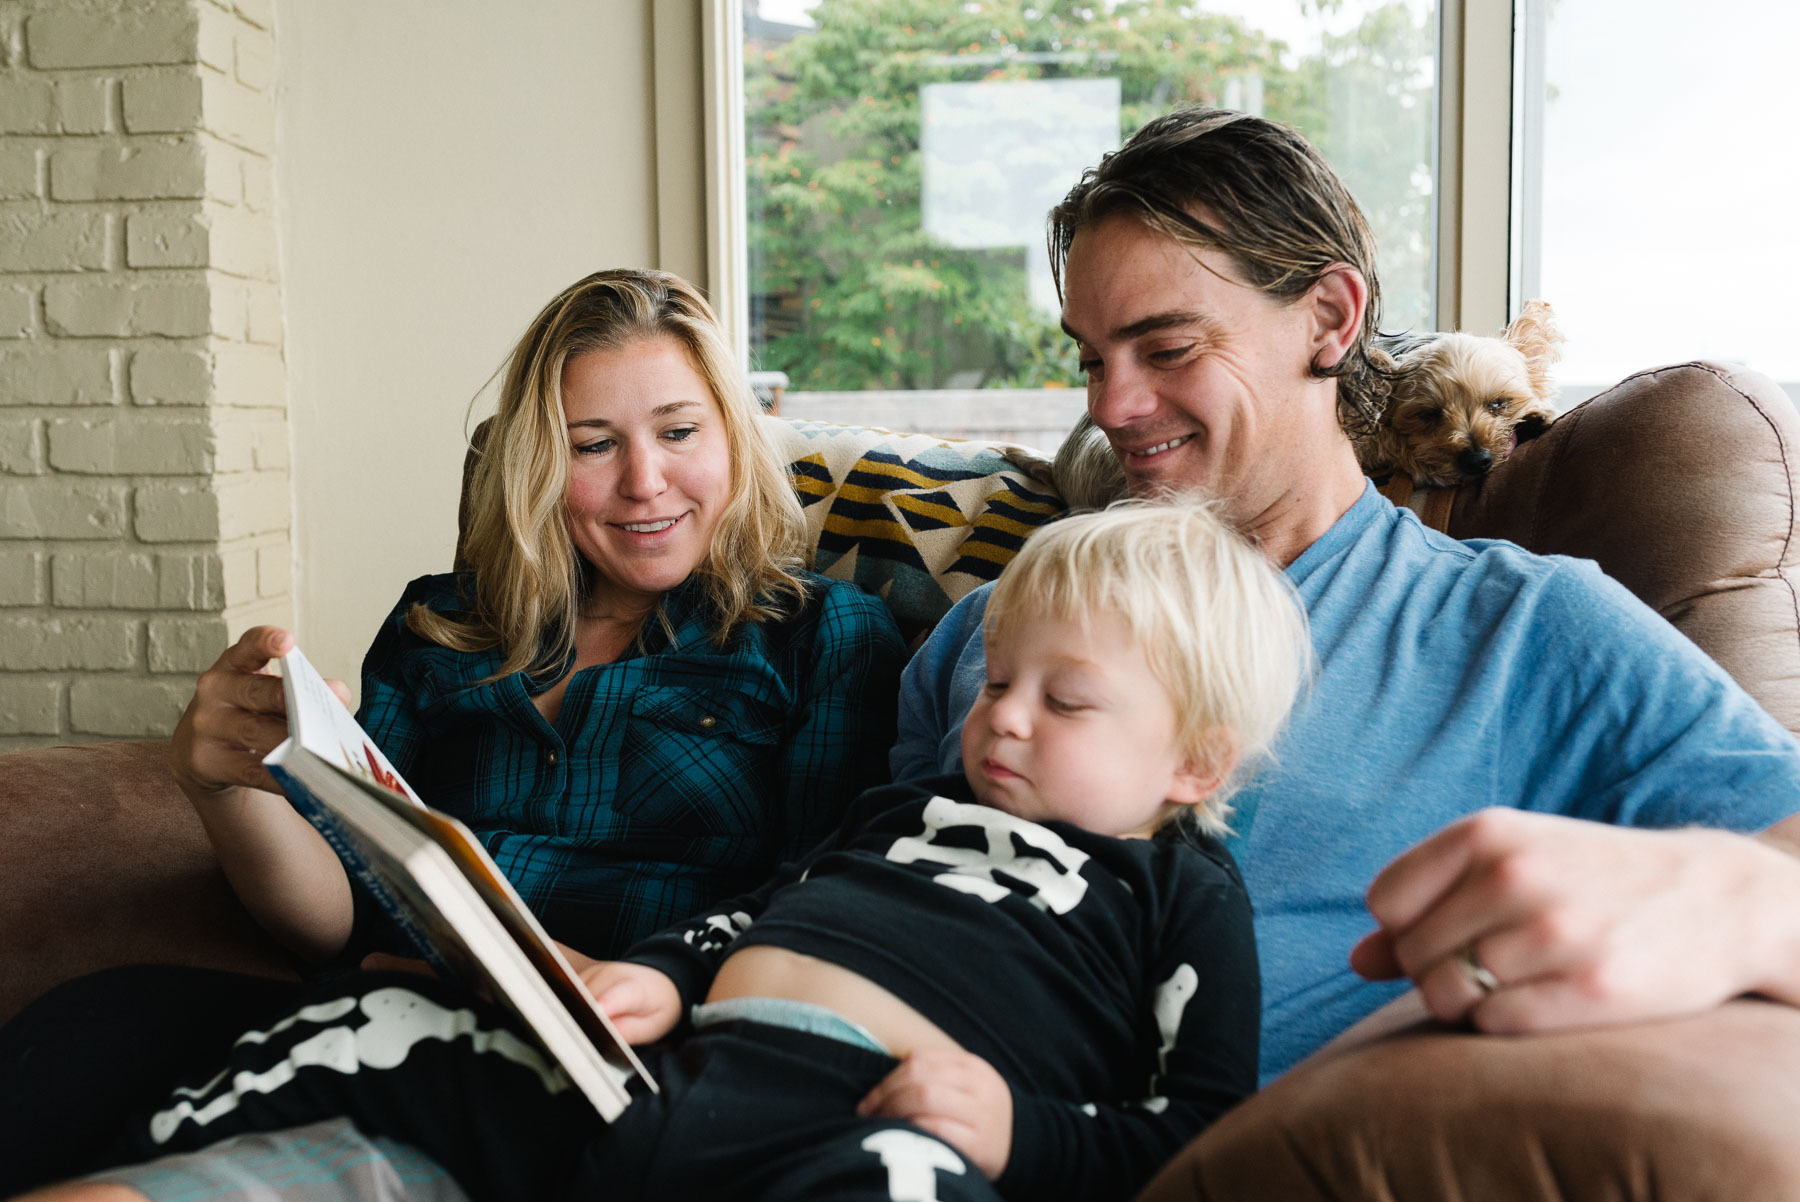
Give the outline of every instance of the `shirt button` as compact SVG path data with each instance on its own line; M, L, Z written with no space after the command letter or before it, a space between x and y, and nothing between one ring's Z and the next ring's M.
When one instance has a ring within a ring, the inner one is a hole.
M552 749L546 753L546 761L549 766L555 766L558 761L558 755L556 751Z
M716 717L708 715L701 718L699 724L704 729L710 729L716 725L717 721Z

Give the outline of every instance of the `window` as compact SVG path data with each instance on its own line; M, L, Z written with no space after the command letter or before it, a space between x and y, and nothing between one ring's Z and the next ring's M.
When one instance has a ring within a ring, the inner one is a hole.
M1203 6L1159 0L1095 0L1087 6L1019 0L745 0L743 28L749 336L755 366L787 375L784 413L902 428L1009 438L1051 450L1084 405L1072 347L1062 333L1044 242L1044 214L1091 164L1147 120L1180 103L1204 102L1255 111L1302 128L1350 183L1377 233L1388 328L1427 328L1435 316L1437 16L1433 0L1232 0Z
M1799 391L1800 346L1789 300L1792 273L1800 263L1800 227L1788 207L1800 185L1800 101L1786 73L1800 33L1800 7L1757 0L1717 0L1701 10L1675 0L1521 0L1516 20L1514 307L1533 296L1550 301L1569 340L1558 376L1565 408L1641 368L1697 357L1742 361Z

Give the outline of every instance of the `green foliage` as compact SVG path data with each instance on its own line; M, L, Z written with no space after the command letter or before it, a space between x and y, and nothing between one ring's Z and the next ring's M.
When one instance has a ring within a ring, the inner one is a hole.
M1352 32L1324 38L1322 55L1305 63L1309 86L1303 102L1284 118L1305 132L1348 185L1368 220L1380 252L1379 271L1383 292L1382 327L1394 330L1430 328L1433 290L1431 232L1435 186L1432 174L1436 128L1433 82L1435 28L1416 20L1402 3L1391 3L1370 12Z
M1416 128L1390 118L1413 105L1430 121L1429 42L1399 3L1374 14L1353 34L1328 44L1323 56L1293 65L1285 47L1233 18L1165 0L1035 0L823 0L812 13L817 28L786 42L746 46L750 227L760 366L787 372L796 390L938 388L975 382L996 388L1079 384L1072 347L1051 320L1029 306L1024 255L1019 249L972 250L939 245L921 229L920 87L928 83L1116 76L1121 84L1123 137L1172 106L1223 102L1231 79L1260 79L1265 115L1297 125L1356 165L1349 177L1393 205L1395 240L1417 239L1419 200L1411 191L1422 168ZM1339 120L1345 71L1383 99ZM1311 0L1322 11L1338 0Z

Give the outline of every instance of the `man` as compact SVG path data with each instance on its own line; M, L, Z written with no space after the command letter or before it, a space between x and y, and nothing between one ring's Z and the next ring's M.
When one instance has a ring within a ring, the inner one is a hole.
M1066 329L1079 345L1091 417L1112 444L1133 495L1203 491L1286 572L1307 606L1319 662L1313 692L1238 807L1234 844L1255 904L1264 982L1263 1078L1274 1076L1413 983L1432 1013L1492 1031L1534 1030L1694 1012L1749 991L1800 1002L1800 745L1687 640L1588 563L1533 556L1509 544L1460 542L1431 532L1378 496L1361 475L1343 424L1366 420L1378 294L1372 240L1345 187L1298 134L1247 115L1193 109L1153 121L1082 180L1050 217ZM956 769L956 729L981 686L983 589L951 611L906 672L895 779Z

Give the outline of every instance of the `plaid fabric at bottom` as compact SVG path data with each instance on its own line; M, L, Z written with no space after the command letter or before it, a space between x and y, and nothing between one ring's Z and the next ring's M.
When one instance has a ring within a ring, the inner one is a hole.
M441 1167L414 1149L389 1139L368 1139L345 1119L334 1119L286 1131L236 1136L197 1152L169 1156L143 1164L90 1175L86 1180L128 1186L155 1202L193 1202L226 1198L248 1202L469 1202L467 1195Z

